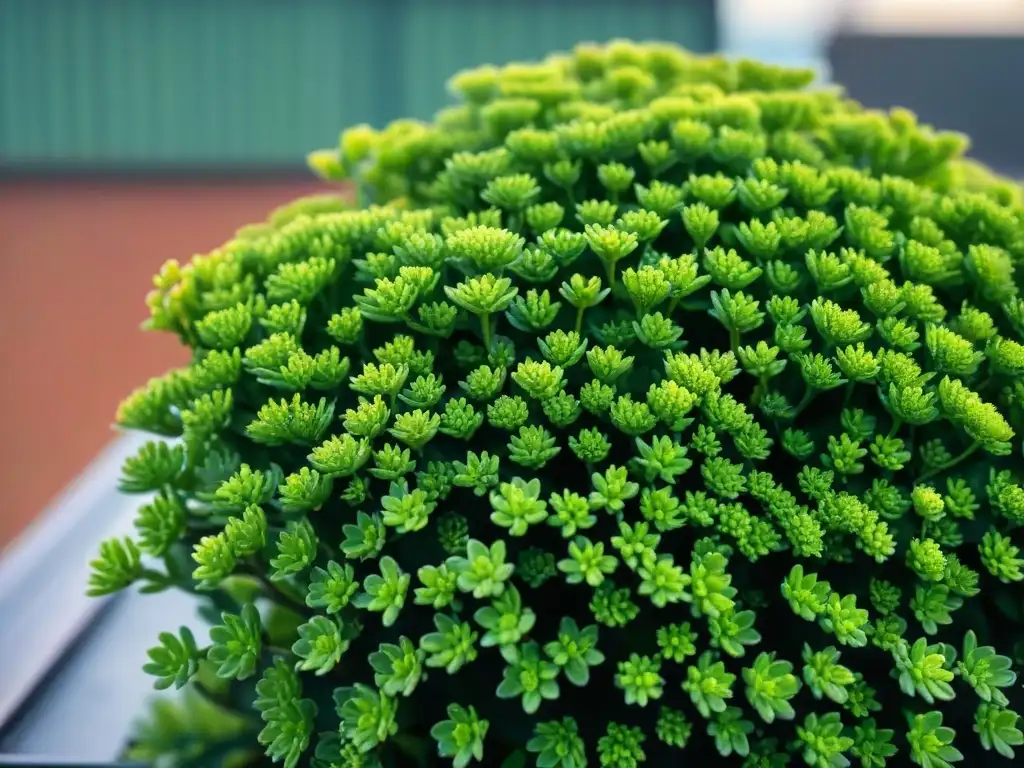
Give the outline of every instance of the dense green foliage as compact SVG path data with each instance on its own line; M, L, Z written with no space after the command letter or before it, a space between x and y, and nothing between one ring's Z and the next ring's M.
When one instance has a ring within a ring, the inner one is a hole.
M811 73L690 54L668 46L613 42L536 63L463 72L450 85L461 101L427 124L411 121L345 130L338 148L310 156L321 176L355 181L357 209L328 196L298 201L188 264L166 263L149 298L149 328L176 334L195 351L192 364L147 383L120 406L118 424L163 435L124 466L123 491L156 494L139 510L136 539L106 542L94 566L93 591L181 588L205 597L213 630L163 634L147 668L161 688L188 684L213 705L244 714L242 724L197 730L185 765L231 759L347 768L436 764L631 768L637 765L847 766L986 764L1022 744L1015 665L1023 658L1021 429L1024 424L1024 214L1020 188L961 158L966 139L919 125L907 111L868 112L835 89L811 88ZM141 754L182 752L155 721L142 738ZM178 737L190 718L162 713Z

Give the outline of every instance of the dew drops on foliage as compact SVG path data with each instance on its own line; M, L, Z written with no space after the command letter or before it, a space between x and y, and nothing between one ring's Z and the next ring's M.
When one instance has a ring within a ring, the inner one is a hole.
M1013 755L1024 739L1019 726L1024 502L1020 432L1024 424L1024 193L965 156L965 137L921 124L907 110L869 111L800 70L691 54L668 45L612 41L534 62L460 72L449 83L457 101L433 119L345 129L338 146L309 155L321 178L352 183L358 202L326 194L289 203L211 252L162 267L147 298L149 329L175 335L194 352L192 364L148 381L120 404L117 424L156 436L123 467L122 491L155 494L140 507L134 537L105 541L93 565L91 593L179 588L199 594L214 630L167 627L146 664L158 687L201 686L212 703L260 718L189 733L201 755L237 743L290 767L432 764L634 768L638 765L860 766L982 764ZM168 723L155 720L139 743L156 755Z

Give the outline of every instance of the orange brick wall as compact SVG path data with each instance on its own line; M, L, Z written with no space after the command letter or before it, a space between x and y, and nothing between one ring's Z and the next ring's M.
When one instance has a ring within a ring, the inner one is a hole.
M174 337L137 330L146 313L143 300L153 274L168 257L183 260L222 243L241 224L262 220L271 208L294 197L322 190L316 181L296 180L224 181L0 180L0 386L0 488L0 545L1 549L72 480L113 436L110 424L120 398L148 378L188 359Z

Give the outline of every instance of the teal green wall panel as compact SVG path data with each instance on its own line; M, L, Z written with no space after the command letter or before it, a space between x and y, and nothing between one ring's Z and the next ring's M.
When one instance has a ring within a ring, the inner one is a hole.
M333 141L342 125L367 118L373 112L373 82L362 75L375 42L366 33L378 21L371 4L329 0L0 0L0 156L25 162L66 159L91 164L171 163L232 165L242 163L301 164L304 151Z
M580 41L624 37L673 40L700 50L709 47L713 33L712 0L0 0L0 163L55 168L66 166L105 169L128 167L299 167L307 150L332 143L341 127L362 121L377 124L404 115L426 118L447 101L444 82L457 70L482 63L536 58Z

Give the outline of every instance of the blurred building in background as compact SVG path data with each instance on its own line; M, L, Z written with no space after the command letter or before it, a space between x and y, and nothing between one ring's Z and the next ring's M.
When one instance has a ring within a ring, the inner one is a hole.
M1005 175L1024 180L1024 144L1020 139L1024 113L1024 89L1021 85L1021 74L1024 70L1024 2L1016 0L861 0L847 5L827 49L830 75L844 85L851 96L873 107L906 106L917 113L920 120L946 130L957 130L971 137L971 155Z
M822 78L841 84L850 96L874 108L907 107L916 112L921 120L942 129L962 131L972 138L971 155L1008 175L1024 179L1024 154L1019 137L1024 114L1020 74L1024 69L1024 1L1013 0L719 0L719 14L722 21L720 44L724 51L817 70Z

